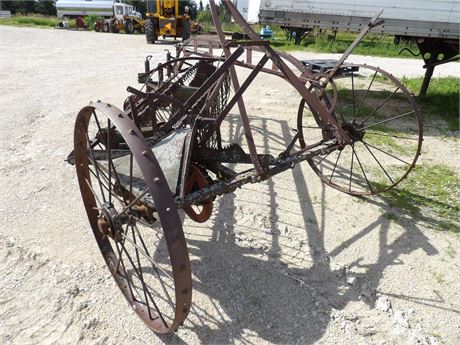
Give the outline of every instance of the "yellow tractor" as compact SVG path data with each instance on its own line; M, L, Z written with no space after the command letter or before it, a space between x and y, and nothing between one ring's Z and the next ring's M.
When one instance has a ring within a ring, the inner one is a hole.
M132 5L121 3L113 3L113 17L108 21L109 25L109 31L113 33L117 33L123 29L127 34L131 34L135 31L142 33L144 32L144 22L140 13L135 11Z
M152 44L156 42L159 37L172 37L175 39L179 37L186 41L190 36L190 18L188 14L188 9L186 6L183 14L179 14L179 0L149 0L147 3L147 10L145 24L145 31L147 43Z

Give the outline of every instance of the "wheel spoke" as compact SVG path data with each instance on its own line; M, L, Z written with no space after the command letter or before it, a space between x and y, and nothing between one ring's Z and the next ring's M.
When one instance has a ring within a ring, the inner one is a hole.
M112 150L108 146L104 139L104 137L102 129L96 113L97 112L93 111L93 115L95 119L101 138L102 143L105 147L107 153L107 149ZM122 185L119 178L112 160L108 158L108 169L110 174L111 168L112 168L117 182L120 186ZM107 128L108 136L109 137L111 131L111 127L110 127ZM111 125L110 121L108 119L108 124L111 126Z
M89 138L88 134L85 130L85 134L87 142L87 143L89 150L92 164L93 164L96 170L97 178L100 187L101 193L102 198L105 204L106 200L104 192L102 188L101 180L100 179L98 166L96 164L91 146L91 142Z
M120 249L119 245L116 241L115 243L115 247L116 246L119 257L119 259L118 259L125 276L122 275L127 282L132 298L136 301L137 301L133 292L131 284L122 256L122 249ZM123 248L124 248L124 244L125 242L123 240L122 247ZM118 273L118 268L117 271Z
M365 142L363 142L363 143L376 162L377 162L380 167L384 172L387 177L388 177L392 184L394 184L395 183L386 170L382 165L380 162L373 153Z
M119 212L115 218L116 219L122 214L124 214L136 204L142 198L149 192L149 188L147 187L144 191L131 202L123 208L123 210Z
M144 293L145 301L147 307L149 311L149 317L153 320L151 313L150 307L148 301L148 297L149 297L155 308L159 316L167 329L169 327L165 319L158 306L151 295L147 285L143 277L142 266L140 261L139 252L136 246L135 249L138 265L137 269L136 266L131 256L126 249L124 249L125 253L133 268L136 273L137 277L142 285L142 289ZM136 243L136 238L133 226L131 226L132 230L133 238L133 242Z
M112 204L112 192L112 185L111 181L112 169L110 168L112 160L111 149L111 124L110 119L107 119L107 144L106 149L109 165L108 163L109 172L108 170L109 188L109 204Z
M359 112L359 111L365 100L367 96L374 81L377 74L377 72L376 70L371 81L360 103L355 113L353 118L352 123L355 123L355 121Z
M156 263L152 258L152 257L145 253L141 247L136 244L128 237L124 234L122 234L123 237L135 247L136 247L143 256L148 260L159 270L166 276L172 280L174 280L174 279L168 272L163 269L158 265Z
M158 270L158 265L153 264L153 262L151 262L152 264L152 266L156 273L162 287L162 288L166 295L172 308L174 308L174 304L170 295L166 288ZM136 231L137 232L143 248L144 248L146 254L150 257L152 257L151 256L147 248L141 235L139 230L135 224L134 227Z
M322 162L329 156L332 151L328 153L316 163L315 162L315 167L317 166Z
M389 122L395 120L409 115L415 113L415 110L413 110L406 113L399 115L396 116L389 119L384 120L361 128L361 130L365 130L369 128Z
M394 138L399 139L413 140L416 141L418 140L418 138L414 138L401 136L394 135L382 133L379 133L370 131L366 131L366 134L376 135L381 136L385 136Z
M100 209L102 208L102 204L97 196L97 195L92 187L92 186L89 180L85 178L85 181L88 186L90 189L92 193L95 198L96 203L98 204L98 208Z
M362 142L379 151L383 153L388 155L388 156L392 157L397 160L408 165L412 165L411 164L401 159L400 158L393 155L377 147L376 147L369 143L362 140Z
M351 74L352 86L352 90L353 106L353 112L354 116L353 121L354 123L356 111L355 93L354 82L354 73L353 69Z
M354 155L353 152L355 151L352 151L351 167L350 171L349 182L349 191L351 191L351 186L353 174ZM354 150L353 147L354 144L351 144L352 149Z
M380 104L361 122L360 126L361 126L366 122L368 121L371 116L375 114L390 98L394 96L394 94L401 88L399 87L389 96Z
M342 152L344 150L340 150L336 161L331 174L329 179L329 183L331 182L337 166L339 160Z
M104 173L103 170L100 170L100 177L101 175L104 179L106 181L114 187L114 185L109 181L107 177ZM123 205L126 203L120 199L117 195L118 194L113 194L117 200L121 205ZM109 192L109 187L107 187L103 182L102 184L102 179L99 179L100 182L107 192ZM89 168L88 169L97 179L97 176L93 170Z
M358 156L355 149L354 145L353 143L352 148L353 154L355 155L356 159L357 160L364 177L370 190L372 194L374 194L374 190L373 190L369 181L364 170L364 169Z

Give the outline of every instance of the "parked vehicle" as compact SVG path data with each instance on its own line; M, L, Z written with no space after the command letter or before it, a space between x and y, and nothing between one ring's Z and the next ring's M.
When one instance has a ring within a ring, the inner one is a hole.
M89 0L85 1L79 0L57 0L56 3L57 17L63 17L65 16L71 18L79 16L83 16L81 17L92 15L104 17L109 17L113 16L113 5L118 1L112 0Z
M394 35L396 44L401 40L409 40L416 43L424 60L427 70L420 94L426 93L435 66L458 59L459 53L460 23L460 2L453 0L436 0L428 1L406 0L392 0L377 2L370 0L333 0L325 2L318 0L267 0L261 2L260 13L260 20L261 24L278 25L295 34L296 43L299 43L305 32L314 28L358 32L366 25L370 17L383 10L381 17L385 24L374 27L371 32Z
M109 22L109 31L113 33L117 33L123 30L126 34L131 34L135 31L142 33L144 33L144 22L140 13L133 10L133 6L128 4L120 3L115 3L113 6L113 16Z
M179 14L179 0L151 0L146 2L148 11L146 14L145 29L147 43L152 44L156 42L159 37L171 37L175 38L180 37L184 40L187 40L190 36L190 18L188 14L188 9L186 6L184 14Z

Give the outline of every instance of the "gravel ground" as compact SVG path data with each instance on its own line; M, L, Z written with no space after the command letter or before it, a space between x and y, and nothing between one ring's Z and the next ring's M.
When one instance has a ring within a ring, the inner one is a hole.
M63 162L72 147L74 119L78 110L90 101L100 99L122 107L127 85L136 85L137 72L142 71L144 55L152 54L154 63L163 58L165 49L174 49L172 44L146 45L142 36L6 27L0 27L0 84L1 104L0 129L0 245L0 344L280 344L457 344L460 338L459 267L460 242L458 236L433 230L427 226L430 215L421 220L390 206L384 197L375 197L363 202L324 186L307 166L299 167L257 185L250 185L216 200L214 214L209 221L199 226L186 222L184 226L191 256L194 288L194 306L184 326L172 336L158 336L146 329L128 307L105 266L89 228L77 186L74 168ZM294 122L298 98L285 84L263 76L246 97L259 151L267 151L267 137L274 140L274 151L285 145L286 133ZM421 162L448 163L458 171L459 144L455 138L439 137L428 131ZM352 57L350 61L378 65L398 76L423 75L422 63L417 60ZM436 67L435 75L459 75L459 63ZM241 127L234 116L227 129L235 140L242 140ZM329 58L333 55L300 53L301 58ZM390 211L398 216L390 221L384 214Z

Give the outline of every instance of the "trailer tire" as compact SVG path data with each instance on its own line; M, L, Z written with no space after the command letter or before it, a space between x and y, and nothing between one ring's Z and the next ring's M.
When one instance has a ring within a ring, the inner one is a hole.
M155 24L153 19L150 18L145 21L145 29L146 39L148 44L154 44L158 37L156 33L156 31Z
M130 34L134 33L135 30L133 21L130 19L126 19L124 26L124 30L126 34Z
M189 20L185 20L183 21L182 34L182 41L186 41L187 40L190 38L190 22Z
M117 27L117 21L116 19L112 19L109 24L109 31L112 33L119 33L119 29Z

